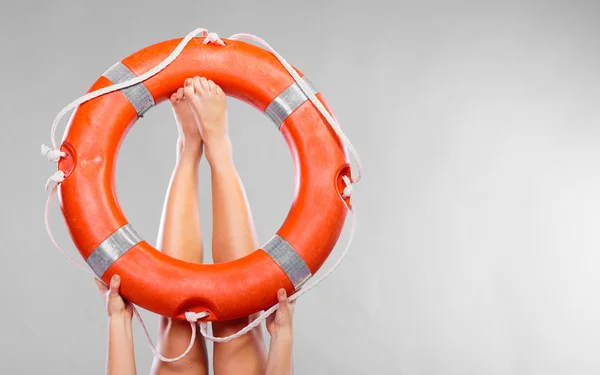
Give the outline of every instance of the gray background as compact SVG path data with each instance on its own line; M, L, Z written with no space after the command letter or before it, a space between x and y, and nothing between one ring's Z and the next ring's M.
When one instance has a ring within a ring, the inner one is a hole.
M224 36L237 32L251 32L266 39L320 88L365 162L365 179L356 189L354 201L359 213L359 228L353 251L333 276L299 301L296 315L295 358L297 374L600 374L600 313L599 290L600 202L600 72L600 7L598 2L403 2L387 0L361 3L354 1L177 1L46 1L2 2L0 14L2 136L0 142L2 181L2 260L0 264L0 374L102 374L105 366L106 314L92 280L56 252L43 229L44 181L55 169L39 155L39 144L49 142L50 124L62 106L84 93L93 81L116 61L148 45L205 27ZM284 219L293 195L293 167L286 145L267 118L245 104L230 99L230 126L236 162L247 189L261 243L268 240ZM174 163L175 128L168 104L154 109L132 129L122 148L117 168L117 188L124 211L138 232L154 244L166 188ZM208 169L205 163L201 167L202 220L208 247L211 227ZM147 374L152 358L138 325L134 323L138 371ZM52 224L59 240L76 257L56 203L52 210ZM143 314L154 336L157 319L151 313ZM335 254L339 253L349 233L346 229Z

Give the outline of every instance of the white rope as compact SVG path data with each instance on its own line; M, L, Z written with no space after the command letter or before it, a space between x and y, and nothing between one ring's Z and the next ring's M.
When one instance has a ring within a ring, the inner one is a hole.
M59 170L49 177L47 181L45 186L45 190L48 191L48 188L53 184L57 184L63 182L65 178L65 175L63 171Z
M148 79L157 74L173 62L180 54L188 43L196 36L201 33L207 33L208 31L202 27L194 30L184 37L179 44L168 57L159 64L149 71L133 79L109 86L89 93L75 100L61 110L56 117L51 128L51 135L52 149L56 150L57 146L55 138L56 129L63 116L80 105L88 101L111 92L119 90L139 83ZM216 40L223 42L216 36Z
M236 34L228 38L232 40L248 39L256 42L267 48L279 61L294 79L318 110L329 123L348 149L356 161L358 172L357 176L353 181L347 176L342 176L343 180L346 184L342 197L347 198L351 196L353 189L353 184L357 183L362 178L362 163L352 143L346 136L337 122L328 112L324 106L292 66L265 41L259 37L249 34ZM277 304L262 313L253 321L237 333L226 337L216 337L208 335L206 322L200 322L201 332L204 337L215 342L227 342L239 337L260 325L260 323L278 309L279 305ZM350 238L346 247L334 265L322 276L310 285L303 288L289 297L289 301L293 301L316 286L331 274L341 263L349 251L355 233L356 225L356 212L353 206L349 208L353 216Z
M350 236L346 246L342 253L333 266L320 277L309 285L304 287L289 297L288 301L292 302L318 285L325 279L338 267L349 252L356 231L357 217L355 208L352 206L348 208L352 215L352 223ZM245 334L258 326L279 308L279 304L277 304L263 312L254 320L241 330L234 334L226 337L215 337L208 334L207 329L208 322L199 322L202 335L207 339L219 343L231 341Z
M59 245L54 236L51 230L49 218L50 209L53 197L58 187L59 182L56 182L50 191L46 202L45 209L45 223L47 232L52 242L59 251L76 266L80 268L86 272L93 277L99 280L93 272L87 268L84 267L80 264L74 259Z
M45 145L41 145L41 152L43 156L46 156L49 161L53 162L57 162L59 161L61 157L66 157L66 153L63 152L58 149L53 149Z
M191 350L194 344L197 335L197 331L196 324L198 320L205 317L209 315L207 312L196 313L190 312L186 312L185 316L187 320L190 324L192 332L191 335L190 342L186 350L182 354L177 357L173 358L167 358L160 354L158 350L155 345L154 345L145 325L136 307L128 301L131 305L134 313L140 324L149 346L154 355L162 361L165 362L175 362L185 357ZM171 322L169 318L169 326Z
M175 362L186 356L192 348L196 337L196 321L209 315L205 311L197 314L190 312L186 313L186 318L190 323L192 331L192 334L189 345L185 352L176 358L167 358L161 355L153 343L141 316L133 303L128 302L131 306L133 311L140 324L149 346L154 355L164 362ZM48 195L48 198L45 207L45 221L46 229L50 239L58 250L69 260L76 266L81 269L100 282L105 285L107 284L89 269L83 266L67 253L57 242L51 230L49 219L49 215L52 199L57 189L60 182L56 182Z
M207 34L203 42L203 44L207 45L209 43L215 43L221 46L225 46L225 43L220 39L216 33L212 33L212 32Z
M346 185L343 191L342 197L345 198L350 198L352 194L353 190L353 186L351 181L349 177L345 175L343 176L342 177L343 182L344 181Z
M305 94L329 123L348 149L356 161L358 172L357 176L353 179L353 183L359 182L362 176L362 163L355 148L350 140L346 136L337 122L329 113L321 102L312 91L310 87L303 80L292 66L264 40L254 35L250 34L241 33L232 35L229 39L234 40L248 39L256 42L267 48L279 61L294 79L301 88Z
M45 145L41 145L41 152L50 162L58 162L61 158L67 155L57 147L55 137L56 129L62 118L70 111L76 108L80 105L99 96L131 86L143 81L157 74L165 68L178 57L188 43L198 34L203 33L206 38L203 42L204 44L213 43L221 45L225 45L223 41L214 33L209 33L206 29L198 28L187 35L166 59L149 71L142 75L128 81L106 87L87 94L75 100L63 108L55 118L51 130L51 140L52 148ZM48 196L45 211L45 219L46 229L51 240L60 252L74 264L104 284L106 284L88 269L83 267L59 246L52 233L49 222L49 211L53 196L56 191L58 184L64 181L65 175L63 171L59 170L48 179L45 187L47 191L52 184L54 185ZM152 341L143 321L135 306L131 304L134 312L142 328L151 349L155 356L165 362L173 362L182 358L187 355L193 346L196 334L196 324L197 320L209 314L204 312L196 314L193 313L185 314L192 328L192 336L190 344L185 352L177 358L166 358L159 353Z
M204 44L212 43L222 46L226 44L214 33L209 33L206 29L198 28L187 35L166 59L149 71L128 81L106 87L87 94L75 100L61 110L54 120L51 131L51 141L52 147L42 145L42 154L55 163L67 155L58 149L55 138L56 129L63 116L80 105L99 96L140 83L157 74L169 65L177 58L184 48L196 35L203 33L205 37ZM361 180L362 174L362 163L352 143L346 136L337 122L327 111L321 102L289 63L261 38L250 34L236 34L229 38L233 40L250 39L263 45L278 59L330 125L346 146L356 161L358 172L357 176L353 181L347 176L342 177L346 185L342 197L347 198L351 196L354 184ZM209 315L207 312L186 312L185 316L190 323L192 330L192 335L189 346L183 354L176 358L166 358L159 353L151 339L140 315L135 306L131 304L134 312L140 323L149 345L154 355L164 362L174 362L186 356L193 346L196 335L196 321ZM227 342L239 337L258 326L264 320L279 308L278 303L262 313L252 322L235 334L227 337L214 337L208 334L207 328L208 322L199 322L201 333L205 338L215 342ZM356 228L356 212L354 207L348 207L352 214L352 228L348 244L334 265L323 275L310 285L305 287L289 297L289 301L293 301L316 286L331 274L341 263L349 251L353 240ZM52 235L49 223L49 209L52 197L57 187L65 178L64 172L59 170L48 179L46 189L53 183L55 184L49 195L46 207L46 228L53 243L62 253L76 265L98 279L91 271L82 267L59 246Z

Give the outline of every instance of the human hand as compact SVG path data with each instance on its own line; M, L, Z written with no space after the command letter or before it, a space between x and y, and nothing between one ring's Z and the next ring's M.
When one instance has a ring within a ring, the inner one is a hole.
M111 277L110 286L105 285L104 283L97 279L95 280L100 293L103 294L109 318L118 317L123 317L131 321L133 314L133 307L121 297L119 293L120 283L120 277L116 274Z
M295 305L295 301L289 303L286 291L283 288L279 290L277 295L279 303L279 309L273 314L268 317L266 321L266 326L267 330L272 337L283 334L290 335L292 334L292 318Z

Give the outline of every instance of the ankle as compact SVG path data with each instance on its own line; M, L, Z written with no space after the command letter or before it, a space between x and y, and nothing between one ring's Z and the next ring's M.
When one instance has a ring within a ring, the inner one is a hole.
M206 153L206 157L208 161L212 168L219 167L225 165L231 164L233 161L232 150L232 146L229 137L225 137L218 140L215 140L205 144Z
M186 138L188 139L179 138L177 144L177 159L186 158L201 159L203 152L203 144L201 139L192 139Z

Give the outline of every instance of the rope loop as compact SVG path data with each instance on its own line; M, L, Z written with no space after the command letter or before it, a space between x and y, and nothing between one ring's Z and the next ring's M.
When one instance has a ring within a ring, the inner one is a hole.
M43 144L41 146L41 152L43 156L47 157L48 160L52 162L57 162L62 158L67 157L66 153L63 152L58 149L54 149Z
M200 319L208 316L209 314L206 312L195 313L193 312L186 312L185 315L186 319L191 323L195 323Z
M210 33L205 33L205 38L203 42L203 44L207 45L207 44L211 43L220 45L221 46L225 46L225 43L218 37L217 33L212 32Z
M49 187L53 185L51 184L57 185L61 183L65 180L65 174L63 171L59 170L49 177L46 183L45 187L45 191L48 191Z
M344 187L342 198L347 198L351 197L353 190L353 184L350 178L346 175L342 176L342 179L346 185L345 189Z

